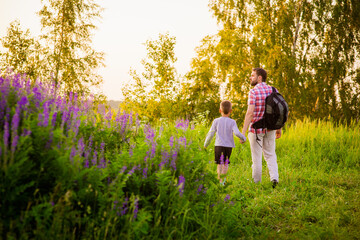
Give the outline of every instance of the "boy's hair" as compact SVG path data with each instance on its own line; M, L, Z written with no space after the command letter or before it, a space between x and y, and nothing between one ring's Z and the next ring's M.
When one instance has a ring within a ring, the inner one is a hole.
M220 105L220 107L222 111L224 114L228 114L232 108L232 105L230 101L226 100L224 101L222 101Z
M262 76L262 82L266 82L267 76L267 72L262 68L253 68L253 72L254 70L258 76Z

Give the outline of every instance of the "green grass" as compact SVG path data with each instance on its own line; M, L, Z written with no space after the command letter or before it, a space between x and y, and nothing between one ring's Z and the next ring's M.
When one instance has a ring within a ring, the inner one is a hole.
M221 238L268 239L360 239L360 233L360 145L359 126L354 124L352 127L336 126L329 122L313 122L307 120L303 122L299 121L288 127L281 138L276 141L280 181L279 185L274 189L272 189L265 161L263 161L263 169L262 184L253 184L251 177L251 160L250 147L248 143L241 145L238 141L232 155L228 184L223 190L222 195L230 194L235 203L233 207L225 212L222 227L225 233ZM213 153L208 153L210 159ZM215 165L211 168L215 172Z

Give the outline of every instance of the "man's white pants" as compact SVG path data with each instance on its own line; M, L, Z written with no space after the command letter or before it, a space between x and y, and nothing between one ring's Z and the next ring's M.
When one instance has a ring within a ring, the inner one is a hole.
M264 159L266 160L269 171L271 181L274 180L279 181L277 158L275 151L275 137L276 131L272 130L267 132L266 134L257 134L258 138L261 141L256 141L256 134L249 132L248 137L250 143L252 159L252 176L255 183L261 182L262 170L262 154L264 155Z

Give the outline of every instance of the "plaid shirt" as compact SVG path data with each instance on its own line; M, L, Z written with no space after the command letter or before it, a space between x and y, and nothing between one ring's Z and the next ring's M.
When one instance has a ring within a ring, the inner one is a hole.
M272 93L272 87L263 82L257 84L254 88L250 90L248 100L248 105L255 105L254 113L253 118L250 125L249 132L255 133L255 129L252 126L253 123L259 120L263 117L265 109L265 101L266 97ZM266 128L262 129L257 129L257 134L264 133L266 133Z

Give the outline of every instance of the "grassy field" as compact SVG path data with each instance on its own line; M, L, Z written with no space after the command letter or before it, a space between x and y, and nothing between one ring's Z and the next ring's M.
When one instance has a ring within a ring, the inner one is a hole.
M251 180L251 155L248 143L244 145L238 144L232 156L232 162L229 175L230 182L225 188L223 194L229 193L237 203L227 212L223 224L228 235L235 238L256 239L360 239L360 144L359 127L347 128L343 126L334 127L331 122L297 121L294 125L288 126L282 137L276 141L280 180L280 184L273 190L271 186L268 171L264 160L262 184L254 184Z

